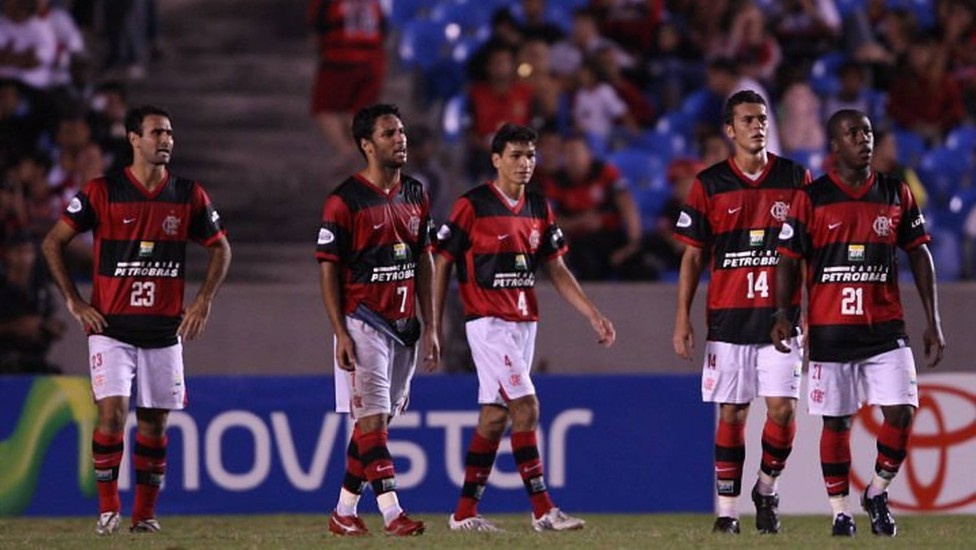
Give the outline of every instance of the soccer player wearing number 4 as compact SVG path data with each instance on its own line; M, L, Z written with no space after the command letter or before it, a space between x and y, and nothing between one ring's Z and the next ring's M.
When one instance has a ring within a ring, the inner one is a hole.
M158 107L144 106L130 111L125 118L126 135L133 152L133 163L123 171L89 181L69 203L64 214L47 235L41 247L68 310L88 334L92 391L99 416L91 444L101 513L95 528L98 535L110 535L118 531L121 523L118 478L123 452L123 436L133 381L137 386L136 407L137 429L133 458L136 483L131 532L161 531L154 511L166 468L166 429L169 411L183 409L187 398L182 355L182 339L192 340L203 334L216 293L228 270L231 252L219 217L199 183L174 176L167 170L174 144L170 115ZM90 304L81 297L64 264L63 248L80 232L93 231L96 251ZM191 239L208 248L210 259L205 278L195 300L183 310L186 244Z
M536 166L536 132L528 127L505 124L496 132L491 144L491 160L497 172L496 180L474 188L457 200L448 223L440 228L435 274L435 319L440 320L453 263L457 265L460 292L467 320L466 331L479 379L479 420L466 457L464 482L456 510L449 518L450 530L497 531L497 527L478 514L477 507L485 489L501 439L511 418L511 440L514 457L533 507L532 526L537 531L582 529L584 521L566 514L553 504L544 482L543 467L536 439L540 407L530 375L534 352L538 305L534 290L536 268L544 263L557 292L587 318L598 337L598 343L610 347L616 338L612 323L591 303L561 258L568 250L544 196L524 190Z
M931 367L940 362L945 346L938 309L933 261L926 244L930 239L921 213L906 183L870 169L874 143L871 122L863 112L841 109L828 120L830 147L836 158L836 170L821 177L796 195L789 219L780 232L780 258L775 281L777 320L770 335L778 350L793 353L784 342L791 328L786 308L792 307L798 260L807 260L809 347L808 395L809 412L823 417L820 448L822 472L833 513L833 536L853 536L856 530L848 500L851 461L850 446L851 419L863 402L881 407L884 420L877 441L875 473L862 496L861 504L869 516L874 535L895 536L898 530L887 505L887 489L905 459L911 424L918 400L915 364L906 333L898 285L896 248L906 249L927 322L922 342Z
M704 247L711 248L711 277L707 301L707 337L702 382L703 401L719 403L719 422L715 443L715 470L719 512L712 531L735 534L740 532L737 509L745 452L745 426L750 404L756 397L765 397L767 416L762 435L762 456L757 481L750 495L756 507L756 527L762 534L779 532L777 480L790 453L795 432L795 408L800 386L801 362L798 339L799 293L792 294L786 305L790 336L794 341L793 352L785 356L774 351L769 334L773 322L774 300L771 288L777 257L775 250L777 230L786 219L795 191L810 179L803 167L766 151L767 105L762 97L751 91L738 91L727 100L724 113L725 132L734 145L734 156L699 173L676 223L675 237L688 244L682 257L673 343L676 354L690 361L695 341L689 317L691 306L706 256Z

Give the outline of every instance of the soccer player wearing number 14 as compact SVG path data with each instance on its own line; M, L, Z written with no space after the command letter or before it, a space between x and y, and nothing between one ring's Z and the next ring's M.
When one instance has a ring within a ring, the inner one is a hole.
M915 363L906 333L898 285L896 248L906 249L927 322L923 340L930 367L940 362L945 345L938 310L933 261L926 244L930 239L921 213L906 183L870 169L874 143L871 122L863 112L841 109L828 120L830 147L836 158L836 170L821 177L797 194L789 219L779 234L781 260L776 270L775 290L777 306L790 307L800 258L808 261L809 331L808 412L823 417L820 448L822 472L833 515L833 536L853 536L855 527L848 500L851 461L850 446L851 419L863 402L880 406L884 419L877 441L875 473L862 496L861 505L869 515L874 535L893 536L898 532L887 505L887 489L905 459L911 424L918 401ZM791 352L783 342L790 324L779 314L770 336L780 351Z
M726 102L724 117L726 135L734 143L734 156L699 173L676 223L675 237L688 244L682 257L673 343L676 354L690 360L695 341L689 317L691 305L704 264L706 246L711 252L711 274L707 302L707 336L702 382L702 400L719 404L719 421L715 442L715 470L718 499L718 516L713 527L714 532L736 534L740 531L737 510L745 452L745 425L750 404L755 397L765 397L767 416L762 435L762 455L758 480L750 495L756 507L756 527L762 533L775 533L779 531L777 480L790 453L795 432L795 407L800 385L801 359L798 342L799 292L793 294L786 305L793 352L786 356L775 351L769 335L775 310L772 286L774 269L778 258L775 251L777 231L786 218L796 190L810 180L808 172L799 165L766 151L767 105L761 96L749 90L734 93Z
M145 106L130 111L125 118L126 133L133 153L133 163L123 171L89 181L69 203L64 214L45 239L41 248L70 313L88 334L92 391L99 414L92 445L100 512L95 533L109 536L120 528L120 505L117 481L123 453L123 436L133 381L137 386L136 407L137 429L133 458L136 483L131 532L160 531L154 508L165 473L167 439L165 433L169 411L183 409L186 401L181 339L192 340L203 333L216 292L228 271L231 252L218 215L200 184L174 176L167 169L174 145L171 117L159 107ZM95 251L92 295L90 304L81 297L64 264L63 249L79 232L93 231ZM191 306L183 310L186 244L190 239L208 248L210 259L203 284Z

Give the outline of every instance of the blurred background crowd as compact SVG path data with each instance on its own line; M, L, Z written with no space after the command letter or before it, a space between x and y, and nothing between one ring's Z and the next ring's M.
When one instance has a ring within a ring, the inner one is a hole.
M504 120L529 125L539 130L539 161L533 186L551 199L572 248L568 263L582 280L675 280L682 248L670 235L681 202L697 172L731 153L720 119L723 100L742 87L756 90L768 99L772 114L768 150L803 163L816 177L831 168L823 122L838 108L857 108L870 114L876 129L876 169L901 175L912 187L926 215L941 280L976 279L976 0L290 0L273 9L295 15L286 22L267 20L280 50L287 52L288 39L311 37L308 59L318 70L352 63L368 68L365 78L316 83L312 75L300 73L306 95L292 93L287 83L266 84L288 93L286 101L300 104L321 155L334 157L330 174L316 174L315 198L282 187L280 201L229 200L223 189L240 190L249 173L202 177L230 221L247 216L253 226L279 202L293 205L276 220L305 220L293 240L305 246L316 220L301 209L324 198L323 179L333 186L360 163L346 131L352 112L335 106L334 95L368 98L375 93L405 110L411 150L407 172L424 181L432 194L435 222L445 221L455 196L492 176L488 146L492 133ZM0 0L0 365L33 361L64 330L53 319L49 288L36 247L65 205L85 181L128 163L123 117L135 89L188 87L223 73L189 74L189 57L211 36L185 34L165 51L158 0ZM85 278L90 268L90 242L76 239L72 259L75 276ZM230 107L226 116L246 133L254 126L273 127L256 109L240 116ZM236 38L227 49L261 48L263 39ZM176 153L216 157L228 153L195 146ZM205 126L195 132L233 143L233 136ZM167 63L185 69L161 78L156 68ZM268 225L263 232L278 243L282 238ZM284 144L276 156L293 165ZM180 129L195 122L186 117L174 121ZM241 91L261 80L253 77L241 82ZM294 140L292 149L305 151L306 140ZM298 71L284 65L281 80ZM267 110L276 117L281 96ZM249 12L252 2L241 2L238 12ZM206 110L200 107L200 125L207 125Z

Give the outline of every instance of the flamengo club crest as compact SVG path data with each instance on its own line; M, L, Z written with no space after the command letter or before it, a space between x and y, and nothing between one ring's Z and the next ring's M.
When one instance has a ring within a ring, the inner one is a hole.
M891 218L881 215L879 215L873 223L873 229L877 235L884 237L888 236L891 231L892 222Z
M408 222L407 228L410 235L415 237L419 234L420 222L420 218L416 216L411 216Z
M539 229L533 228L529 236L529 245L531 250L534 251L537 249L540 243L540 234Z
M785 222L788 216L789 212L789 204L783 201L776 201L772 206L770 211L771 216L776 220L780 222Z
M176 235L178 233L181 221L176 215L170 214L163 220L162 224L162 228L165 234L172 236Z

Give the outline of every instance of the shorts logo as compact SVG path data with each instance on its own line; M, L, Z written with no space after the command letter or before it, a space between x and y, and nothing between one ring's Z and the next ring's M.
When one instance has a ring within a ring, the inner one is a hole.
M779 236L779 240L787 240L791 239L794 235L794 230L790 224L784 223L780 231Z
M331 243L335 241L335 234L330 230L325 228L321 228L318 234L317 245L323 245Z
M761 229L754 229L749 231L749 245L753 247L758 247L763 245L765 238L765 230Z
M416 237L419 233L420 222L420 218L416 216L411 216L408 222L407 228L410 235Z
M170 214L163 220L162 224L162 228L165 234L172 236L176 235L179 230L181 222L180 218L172 214Z
M676 223L676 227L681 228L686 228L692 226L692 220L690 216L685 212L681 212L678 220Z
M858 244L852 244L848 246L848 260L854 262L863 262L865 259L865 246Z
M510 376L510 384L513 386L521 386L522 382L521 381L521 375L519 374L514 374Z
M783 201L776 201L772 206L770 211L771 216L776 220L780 222L785 222L788 216L789 212L789 204Z
M705 390L710 391L714 389L716 383L714 379L712 378L708 378L704 380L703 386Z
M515 269L519 271L528 271L528 265L526 256L523 254L517 254L515 257Z
M530 250L533 251L537 250L540 243L540 233L537 229L533 228L529 236L529 242Z
M810 392L810 401L817 403L824 403L825 394L823 390L815 389Z
M361 396L359 395L354 395L352 400L353 402L353 407L356 408L362 408L363 406L363 401Z
M872 227L876 234L880 236L885 237L891 233L892 221L890 217L882 216L878 216L874 222Z
M402 243L396 243L393 248L394 254L394 259L398 261L403 261L407 259L407 248L406 244Z
M140 241L139 250L138 256L141 258L151 257L153 253L154 249L154 242L150 241Z

